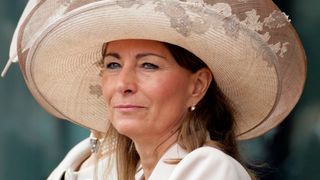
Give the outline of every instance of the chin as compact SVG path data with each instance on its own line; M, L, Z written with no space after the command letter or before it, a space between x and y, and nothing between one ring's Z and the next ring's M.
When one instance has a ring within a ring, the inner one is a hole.
M136 124L138 123L126 122L119 122L115 123L112 123L114 127L117 131L120 134L126 136L130 138L136 135L139 131L141 128L142 127Z

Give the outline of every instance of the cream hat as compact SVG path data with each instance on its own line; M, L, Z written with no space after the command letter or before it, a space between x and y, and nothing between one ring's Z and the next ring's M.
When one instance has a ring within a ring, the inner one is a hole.
M236 133L239 139L248 139L261 135L276 126L286 117L296 104L302 92L306 76L306 60L303 48L298 37L287 16L270 0L116 0L39 0L30 1L19 24L16 37L12 42L17 48L11 51L11 55L17 54L20 66L27 85L38 102L50 113L59 118L66 119L90 129L105 132L109 124L106 106L101 90L99 73L101 69L98 62L102 59L101 51L103 44L114 40L127 39L148 39L171 43L182 47L193 53L205 62L211 70L218 85L230 102L235 111L235 117L237 124ZM11 57L8 64L15 58Z

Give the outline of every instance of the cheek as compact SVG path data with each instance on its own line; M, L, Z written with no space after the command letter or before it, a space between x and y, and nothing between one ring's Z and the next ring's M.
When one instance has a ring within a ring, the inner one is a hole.
M167 76L163 76L155 81L151 81L152 85L148 86L153 88L149 90L149 93L157 103L157 105L162 106L161 109L163 108L169 110L175 110L187 107L186 103L189 97L189 77L181 75L181 73L176 73L178 74L171 74Z
M113 84L114 84L112 78L108 77L104 75L102 78L101 82L102 92L103 95L106 101L107 105L109 104L111 96L112 93L114 88L110 85Z
M115 78L114 78L104 75L102 78L101 82L102 90L102 94L105 100L106 106L108 108L106 108L110 122L112 123L114 118L114 115L113 108L111 108L111 101L115 91Z

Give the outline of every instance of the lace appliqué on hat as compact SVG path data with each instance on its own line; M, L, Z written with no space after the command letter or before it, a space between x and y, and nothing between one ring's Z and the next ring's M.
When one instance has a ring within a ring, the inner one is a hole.
M224 3L217 3L213 6L207 5L200 0L189 0L183 4L179 0L164 1L159 0L155 1L156 5L155 11L165 13L170 19L171 26L184 36L189 36L193 32L199 34L205 33L212 26L217 26L222 25L221 21L224 19L220 17L228 17L232 15L231 8L228 4ZM187 13L188 10L191 13ZM220 20L220 22L216 20Z
M201 0L155 0L156 6L155 11L163 13L170 18L171 27L184 36L189 36L193 33L199 34L206 33L209 28L223 28L227 36L237 39L238 38L240 29L248 29L258 34L264 42L268 44L272 51L280 57L283 58L288 49L289 42L278 42L274 44L268 42L271 38L271 36L267 29L281 28L287 25L290 21L285 13L278 11L273 11L269 16L262 19L255 9L245 12L244 11L245 16L243 20L240 20L238 16L232 13L232 7L227 3L218 3L211 5L205 3ZM248 0L239 0L239 2L246 3ZM264 53L262 52L257 54L260 55Z
M253 9L250 11L245 12L246 16L246 19L240 23L244 24L244 26L253 31L262 31L263 29L263 25L264 25L263 23L259 21L260 17L261 16L257 15L257 11L254 9Z
M90 87L90 92L88 92L92 95L96 95L98 99L99 98L102 96L102 89L101 85L90 85L89 89Z
M223 26L224 29L226 34L231 37L236 38L238 38L240 27L239 19L235 16L233 14L233 16L226 18L225 18Z
M134 4L138 4L143 5L143 1L139 0L118 0L116 1L117 5L119 5L121 7L125 8L129 8L133 6Z
M289 42L276 42L275 44L269 43L271 36L269 32L266 30L270 29L274 29L281 28L289 24L290 20L286 14L280 11L274 11L267 17L262 21L259 20L261 16L257 15L256 10L252 10L245 13L247 17L244 21L240 22L243 23L247 28L252 30L258 33L263 41L268 44L273 53L277 55L281 58L284 58L285 53L289 50L288 49ZM264 53L265 52L261 52L257 54L260 55ZM262 51L262 49L259 50Z
M274 53L279 55L282 58L284 58L284 54L288 51L288 47L289 43L287 42L283 43L279 42L278 43L270 45L270 47Z
M232 7L227 3L206 4L203 0L155 0L151 1L141 0L117 0L116 2L120 7L129 8L136 4L140 6L149 3L155 4L155 11L163 13L169 18L172 29L173 28L182 35L186 37L190 36L192 33L201 34L206 33L211 28L222 28L227 36L238 39L240 30L250 30L254 33L258 33L258 35L261 39L259 41L263 40L275 55L276 53L279 57L283 58L288 49L289 42L270 42L271 36L267 29L281 28L289 24L290 20L286 14L280 11L274 11L267 17L263 18L258 14L256 9L253 9L244 13L244 19L240 20L238 16L232 12ZM253 44L253 48L257 48L257 57L265 53L263 49L259 48ZM241 3L247 3L249 0L237 0Z
M272 28L280 28L285 26L291 21L288 16L284 13L280 11L273 11L270 15L270 16L264 19L264 25L271 29Z
M129 8L136 4L141 6L142 5L146 4L148 1L151 1L149 0L117 0L115 1L118 6L125 8Z

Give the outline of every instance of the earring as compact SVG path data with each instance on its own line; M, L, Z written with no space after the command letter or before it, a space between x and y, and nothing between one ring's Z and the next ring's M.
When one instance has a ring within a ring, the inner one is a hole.
M94 154L98 152L100 145L100 143L98 139L94 137L90 137L90 145L91 153Z
M190 110L191 112L195 110L196 109L195 105L192 105L190 108Z
M104 141L104 138L98 138L93 134L95 133L91 133L89 138L90 146L91 153L94 154L98 153L100 151L100 147Z

